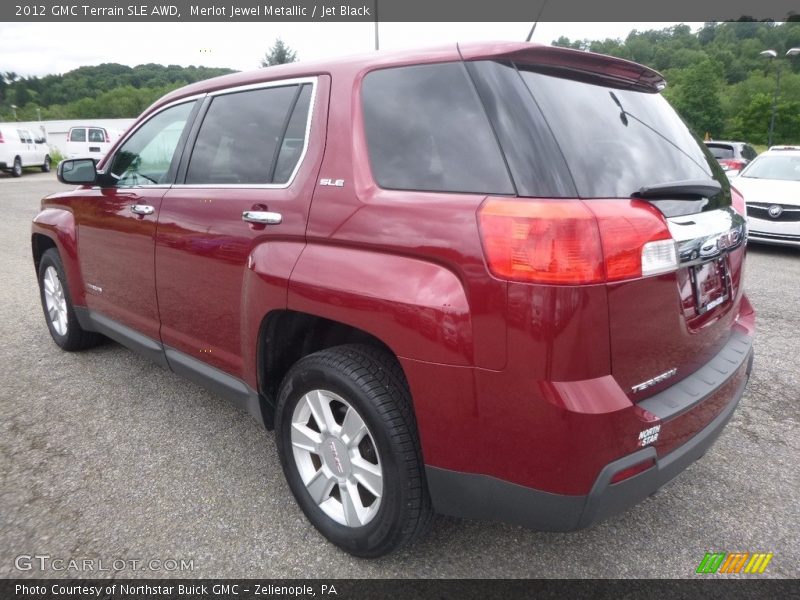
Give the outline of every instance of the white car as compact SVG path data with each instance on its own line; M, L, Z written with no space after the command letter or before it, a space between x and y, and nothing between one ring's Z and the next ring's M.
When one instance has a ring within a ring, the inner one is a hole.
M13 125L0 126L0 170L8 171L15 177L20 177L23 172L23 167L40 167L42 171L46 172L50 171L51 163L50 148L42 136L37 137L28 129L18 128Z
M92 158L98 161L104 157L111 148L113 144L120 136L122 132L97 126L77 126L70 128L65 146L65 158L69 159L88 158Z
M794 146L773 147L757 157L741 171L739 175L732 180L732 185L742 193L747 205L749 240L769 244L800 246L800 147Z

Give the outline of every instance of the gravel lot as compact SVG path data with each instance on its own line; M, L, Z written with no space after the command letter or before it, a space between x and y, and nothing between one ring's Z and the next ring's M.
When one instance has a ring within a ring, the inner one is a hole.
M759 314L754 375L733 421L707 456L653 497L623 515L576 534L539 533L508 525L439 518L428 537L401 553L375 561L357 560L329 545L305 520L283 479L274 447L273 434L221 399L111 342L86 353L63 353L51 342L43 319L30 255L29 224L43 195L63 189L52 174L30 173L17 180L0 173L0 328L0 405L0 577L65 575L54 571L16 571L13 557L22 554L48 554L55 558L132 559L194 559L194 572L123 571L116 576L281 577L690 577L706 551L775 552L765 575L775 577L800 577L800 443L797 436L800 402L800 250L751 246L746 273L749 295Z

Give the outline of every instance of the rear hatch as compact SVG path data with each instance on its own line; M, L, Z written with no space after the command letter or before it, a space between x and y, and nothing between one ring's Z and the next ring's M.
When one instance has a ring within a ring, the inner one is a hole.
M664 82L656 72L626 61L561 49L534 47L510 53L505 60L470 60L466 63L496 131L520 197L540 198L535 204L545 206L549 201L582 203L596 218L602 248L603 276L596 280L606 285L608 294L612 375L633 400L642 399L692 373L719 351L729 338L740 303L745 234L743 204L717 162L659 93ZM742 203L737 212L731 204Z

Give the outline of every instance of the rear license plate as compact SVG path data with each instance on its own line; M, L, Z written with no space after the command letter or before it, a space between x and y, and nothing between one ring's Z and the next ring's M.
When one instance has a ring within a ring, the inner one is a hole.
M724 257L713 261L699 265L692 268L692 279L696 305L698 314L703 314L724 303L730 297L727 279L727 268Z

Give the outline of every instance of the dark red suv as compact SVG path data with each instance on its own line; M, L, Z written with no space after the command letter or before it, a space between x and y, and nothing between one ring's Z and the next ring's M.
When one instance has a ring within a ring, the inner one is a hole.
M171 93L150 107L97 167L91 160L62 161L58 178L79 188L46 198L33 225L33 252L48 327L56 343L67 351L86 348L105 335L238 402L274 434L288 483L308 519L332 542L358 556L379 556L413 539L426 528L434 511L464 517L500 519L544 530L573 530L590 524L646 498L706 452L732 415L751 373L754 312L741 288L746 238L743 202L716 162L659 94L665 81L649 68L607 56L531 44L497 42L275 67L213 79Z

